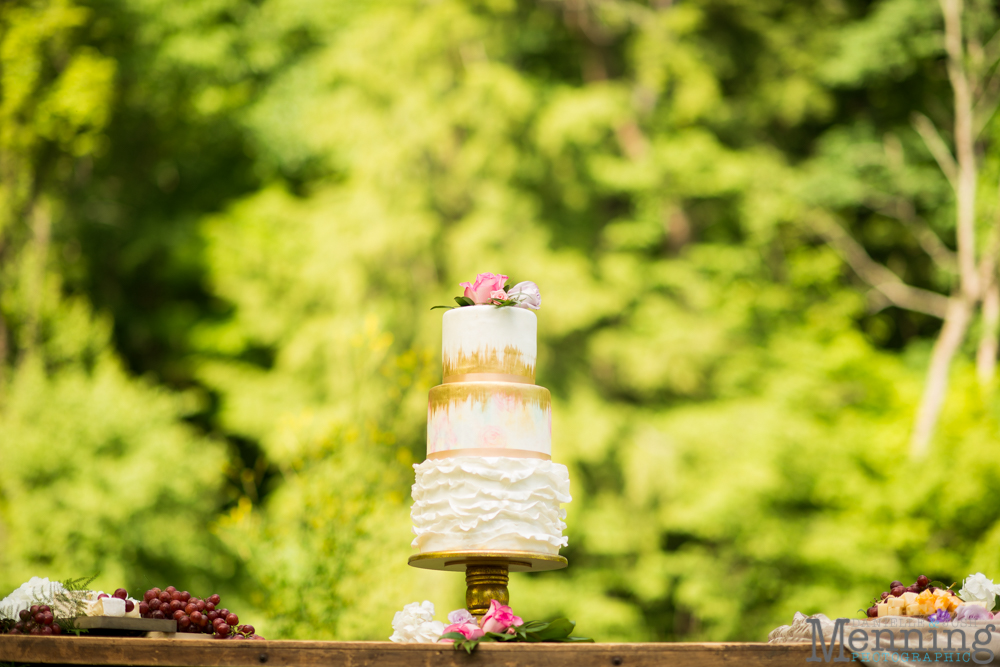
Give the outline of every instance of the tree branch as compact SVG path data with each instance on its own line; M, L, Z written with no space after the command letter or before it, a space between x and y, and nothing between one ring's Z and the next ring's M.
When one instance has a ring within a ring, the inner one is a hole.
M943 326L933 349L923 394L918 408L914 430L911 436L910 453L912 458L921 459L927 455L948 387L950 366L953 358L964 340L971 316L972 304L961 298L948 299L948 310Z
M956 220L960 286L965 298L971 302L978 300L979 289L975 249L975 214L977 169L975 159L973 125L973 103L968 75L965 69L965 50L963 46L962 24L963 0L940 0L945 24L945 46L947 54L947 71L954 94L954 138L957 167L956 182Z
M915 129L921 137L929 150L953 188L957 190L957 166L950 150L942 138L931 120L921 113L915 113L912 118L912 122Z
M861 245L856 241L839 225L831 221L818 225L817 230L847 263L858 276L885 297L891 304L904 309L922 313L944 319L947 313L949 299L941 294L907 285L895 273L872 259Z

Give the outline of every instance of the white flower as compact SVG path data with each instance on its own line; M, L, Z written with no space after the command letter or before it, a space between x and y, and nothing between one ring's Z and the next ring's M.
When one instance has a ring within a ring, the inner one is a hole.
M995 584L982 573L977 573L966 578L960 591L958 596L965 602L981 602L987 611L992 611L995 605L996 597L1000 590L1000 585Z
M541 304L541 300L540 291L536 283L525 281L517 284L507 291L507 299L512 300L516 302L516 307L527 308L538 310Z
M53 604L54 598L57 594L65 594L66 590L59 581L51 581L47 578L32 577L29 581L23 584L0 602L0 618L16 619L21 609L28 609L34 604Z
M434 620L434 604L428 601L422 603L415 602L405 605L402 611L396 613L392 621L393 633L389 639L394 642L407 643L436 643L444 632L444 623Z
M470 624L478 625L478 621L466 608L462 608L453 611L448 614L449 623L454 624Z

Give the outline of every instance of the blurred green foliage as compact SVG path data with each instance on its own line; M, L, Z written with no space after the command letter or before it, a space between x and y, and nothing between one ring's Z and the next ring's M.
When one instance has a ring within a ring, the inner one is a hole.
M936 3L902 0L786 3L775 0L326 2L315 0L10 0L0 10L0 593L35 575L60 578L100 571L103 588L175 585L206 594L217 588L268 637L386 638L393 611L415 599L432 599L442 613L463 604L460 576L408 569L410 466L423 458L426 391L439 379L440 314L428 312L479 271L500 271L541 285L539 382L552 390L554 458L570 466L574 500L568 507L569 570L512 579L514 608L528 618L567 615L598 640L759 639L798 610L853 616L893 578L957 579L975 570L1000 575L998 403L976 386L971 347L958 362L931 458L911 464L906 443L938 320L896 308L871 308L864 288L815 230L816 220L836 220L909 284L946 293L955 278L891 212L905 205L954 248L952 192L910 123L915 111L948 128L951 106ZM1000 161L989 140L980 185L981 227L995 225ZM967 20L989 33L998 23L987 3L969 2Z

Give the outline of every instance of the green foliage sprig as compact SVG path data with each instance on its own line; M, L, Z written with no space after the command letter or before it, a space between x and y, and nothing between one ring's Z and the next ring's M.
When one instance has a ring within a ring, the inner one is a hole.
M513 633L502 633L487 632L481 637L474 639L467 639L459 632L450 632L442 635L442 639L453 639L454 650L464 650L470 655L481 642L526 642L530 643L545 642L565 642L594 643L592 638L572 636L572 632L575 627L575 622L564 618L558 618L548 622L542 621L528 621L520 626L512 626Z

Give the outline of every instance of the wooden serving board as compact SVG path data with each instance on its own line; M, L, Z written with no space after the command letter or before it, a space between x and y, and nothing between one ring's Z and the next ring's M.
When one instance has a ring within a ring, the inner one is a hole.
M85 616L76 619L75 624L78 629L85 629L96 635L134 635L138 633L157 632L166 632L173 633L177 631L177 622L172 619L155 619L123 617Z

